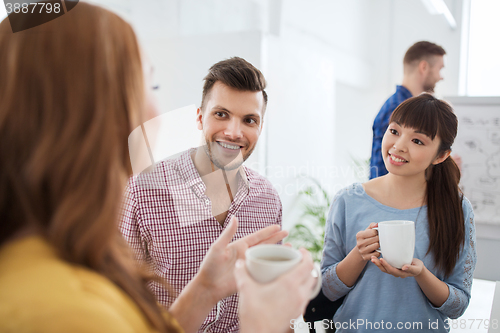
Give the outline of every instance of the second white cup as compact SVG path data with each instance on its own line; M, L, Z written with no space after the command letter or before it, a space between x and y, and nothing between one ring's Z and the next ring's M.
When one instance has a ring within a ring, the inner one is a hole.
M397 220L392 221L384 221L378 223L378 228L373 228L378 230L379 238L380 250L377 250L390 265L396 268L400 269L406 264L410 265L413 259L415 244L415 227L413 221Z
M261 283L268 283L272 281L282 274L288 271L298 264L302 259L302 252L286 246L271 244L267 244L263 245L257 245L246 250L246 266L251 276L257 281ZM312 274L317 278L317 282L312 292L311 299L317 296L321 288L321 271L318 264L315 264Z

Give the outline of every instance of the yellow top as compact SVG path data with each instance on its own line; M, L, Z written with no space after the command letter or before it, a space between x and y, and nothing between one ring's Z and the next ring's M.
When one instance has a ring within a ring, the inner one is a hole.
M33 236L8 243L0 248L0 333L12 332L21 333L35 332L72 333L105 332L109 333L154 332L147 320L133 301L120 289L107 278L86 268L66 262L60 259L50 244L41 237ZM176 320L169 316L170 320Z

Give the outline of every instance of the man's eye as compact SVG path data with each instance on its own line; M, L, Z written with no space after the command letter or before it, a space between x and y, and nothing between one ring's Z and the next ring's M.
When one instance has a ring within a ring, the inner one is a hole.
M256 124L256 120L251 118L247 118L245 121L249 124Z
M218 117L225 117L225 113L223 112L215 112L215 115Z

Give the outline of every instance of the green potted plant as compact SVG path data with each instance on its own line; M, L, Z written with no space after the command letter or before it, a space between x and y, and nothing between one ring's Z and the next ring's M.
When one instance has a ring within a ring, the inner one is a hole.
M329 194L321 185L318 180L310 177L306 177L312 184L307 186L305 190L299 192L299 201L303 209L303 212L298 223L295 224L289 231L289 235L285 241L290 243L295 247L304 247L312 254L314 261L319 262L321 261L323 246L324 242L325 226L328 213L331 202L331 198Z
M304 247L312 254L314 261L319 262L321 261L324 242L325 229L326 221L333 197L325 190L317 179L305 175L300 177L308 180L311 184L307 186L305 190L299 192L298 197L299 204L302 206L303 211L298 222L289 230L289 235L286 240L295 247ZM351 156L352 170L356 181L365 182L368 180L368 174L370 159L361 159Z

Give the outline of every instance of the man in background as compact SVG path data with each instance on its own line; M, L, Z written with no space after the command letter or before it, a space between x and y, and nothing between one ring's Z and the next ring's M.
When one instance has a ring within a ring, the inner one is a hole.
M238 218L238 228L233 240L242 238L270 225L282 225L282 206L278 194L268 180L242 164L252 154L262 130L264 115L267 103L266 82L261 72L242 58L235 57L218 62L210 68L204 83L201 106L197 111L196 119L197 127L203 133L202 145L184 152L178 157L157 163L152 171L133 178L129 181L120 227L125 238L131 246L139 260L148 264L155 274L168 280L173 290L168 290L158 283L152 282L150 286L160 303L168 308L180 292L196 274L204 257L211 245L225 229L233 216ZM217 303L201 327L199 332L239 332L238 313L238 296L234 294Z
M424 92L428 92L433 93L436 83L443 79L440 72L444 65L444 61L443 57L446 53L442 47L433 43L425 41L419 41L410 47L405 54L403 62L404 68L404 75L402 85L398 85L395 92L384 104L374 120L373 128L373 134L372 153L370 161L370 180L388 173L385 167L381 150L382 139L388 127L390 118L394 110L404 101L412 96L416 96Z

